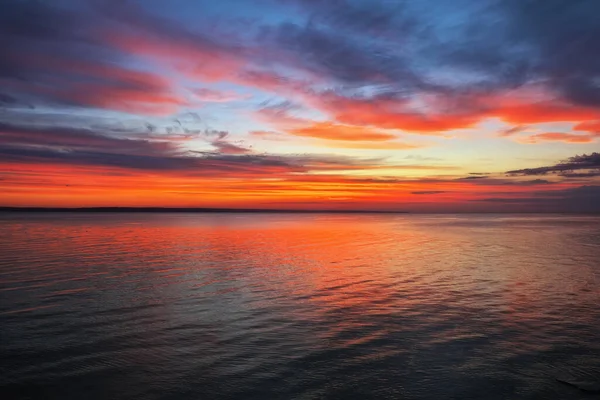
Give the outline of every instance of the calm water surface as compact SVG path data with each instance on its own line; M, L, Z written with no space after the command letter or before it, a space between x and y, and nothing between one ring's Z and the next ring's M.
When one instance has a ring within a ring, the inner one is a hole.
M242 214L46 214L32 215L0 214L0 398L5 399L520 399L576 399L599 398L554 380L564 374L591 381L600 382L600 217L547 215L344 215Z

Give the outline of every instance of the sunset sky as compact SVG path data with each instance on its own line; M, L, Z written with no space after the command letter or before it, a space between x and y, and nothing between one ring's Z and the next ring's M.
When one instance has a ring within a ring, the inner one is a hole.
M4 0L0 8L0 206L138 206L435 211L600 211L600 1L594 0L168 0Z

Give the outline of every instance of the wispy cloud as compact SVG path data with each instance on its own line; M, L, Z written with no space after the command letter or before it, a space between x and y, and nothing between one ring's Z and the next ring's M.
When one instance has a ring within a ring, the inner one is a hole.
M588 155L579 155L571 157L568 159L557 164L548 166L508 171L506 174L514 176L519 175L537 175L556 174L564 176L568 176L574 174L587 174L584 176L595 176L596 174L600 175L600 153L592 153Z

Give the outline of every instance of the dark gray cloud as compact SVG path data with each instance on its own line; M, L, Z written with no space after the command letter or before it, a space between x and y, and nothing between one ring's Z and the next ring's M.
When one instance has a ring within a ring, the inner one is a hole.
M541 179L520 180L514 179L509 179L503 178L489 174L485 173L476 174L460 178L454 180L457 181L467 181L474 185L489 186L528 186L545 185L555 183L549 180Z
M115 153L132 153L150 155L160 153L175 152L176 148L170 143L128 138L121 135L117 136L114 132L109 132L100 133L91 129L86 129L70 127L50 126L33 126L19 125L0 122L0 145L10 146L37 147L49 147L61 149L95 150L109 150Z
M38 91L41 96L44 86L54 79L61 80L65 78L60 69L39 61L46 57L51 58L53 62L68 61L102 62L106 58L113 59L117 54L112 52L99 41L93 38L91 27L99 22L94 17L87 21L88 14L57 7L46 1L29 1L8 0L0 2L0 51L3 55L0 59L0 76L4 87L20 90Z
M597 80L600 69L600 54L597 50L597 39L600 35L600 25L597 17L600 12L600 2L593 0L565 1L561 0L531 0L527 1L512 0L504 2L514 35L518 35L525 38L538 55L538 68L543 75L551 80L551 84L561 91L564 96L575 103L600 107L600 87Z
M181 104L185 101L173 93L167 80L153 73L124 67L122 63L131 57L108 42L103 36L117 28L118 21L103 16L92 6L94 2L61 2L18 0L5 0L0 3L0 81L4 92L0 105L23 106L47 105L67 107L85 107L151 114L164 112ZM6 99L18 99L7 104Z
M291 0L309 15L309 22L303 26L286 23L268 32L283 49L297 54L300 65L347 83L375 84L388 83L392 90L406 94L425 90L448 98L473 91L482 92L514 88L532 82L543 82L569 102L591 106L600 106L600 85L597 78L600 67L600 53L596 50L600 29L597 17L600 12L600 2L593 0L566 1L562 0L460 0L453 2L442 0L402 1L370 0ZM504 132L508 135L517 133L519 129Z
M518 181L512 181L509 183L504 183L507 184L521 186L542 185L552 184L553 182L543 179L532 179L534 180Z
M236 144L225 141L214 141L210 143L219 153L228 154L246 154L252 152L252 150L240 144Z
M363 159L334 155L307 155L303 154L289 155L254 154L251 150L239 144L228 142L228 132L209 129L198 131L215 150L199 152L185 149L179 137L158 134L154 130L135 133L129 131L126 137L119 130L63 127L64 126L38 126L0 122L0 159L6 162L18 164L50 164L99 166L162 172L175 171L190 175L226 175L230 176L265 175L276 173L306 173L312 171L337 171L345 169L354 169L376 165L383 161L376 159Z
M592 153L588 155L577 155L554 165L541 167L507 171L506 174L510 176L527 175L537 175L556 174L567 177L587 177L600 175L600 153Z
M595 170L597 171L583 172L563 172L562 171L561 176L568 178L587 178L600 177L600 170Z
M216 150L218 152L224 154L247 154L252 152L251 148L246 147L240 143L233 143L228 140L229 132L208 129L203 132L203 135L208 141Z
M190 176L233 176L238 178L248 176L272 176L272 174L301 173L306 173L310 171L337 171L341 167L350 169L365 165L363 161L355 159L324 155L315 156L303 155L290 155L282 156L263 154L241 154L229 152L204 152L176 154L136 154L120 152L99 151L80 149L63 149L52 147L23 146L0 144L0 156L3 161L22 164L35 164L113 167L136 170L149 170L159 172L175 171Z
M277 55L287 60L291 58L295 66L317 75L326 77L339 83L360 84L393 84L412 88L423 84L418 76L409 67L406 60L391 49L380 43L360 40L354 40L346 34L323 25L310 22L304 25L285 23L276 27L264 27L261 37L271 46L278 47L279 51Z
M32 109L36 108L32 105L10 94L6 93L0 93L0 112L4 108L20 108L22 107Z

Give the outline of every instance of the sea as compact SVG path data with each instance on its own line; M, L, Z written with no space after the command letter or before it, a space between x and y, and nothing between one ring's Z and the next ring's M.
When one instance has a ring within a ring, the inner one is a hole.
M545 214L428 214L110 213L5 213L0 214L0 399L416 399L594 399L600 379L600 216Z

